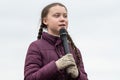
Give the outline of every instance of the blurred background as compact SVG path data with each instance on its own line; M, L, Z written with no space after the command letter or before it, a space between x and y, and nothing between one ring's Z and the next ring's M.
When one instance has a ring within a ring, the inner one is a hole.
M3 80L23 80L24 76L24 63L26 54L29 44L33 41L37 39L38 30L39 28L40 18L40 14L43 7L50 3L55 2L60 2L64 4L68 9L69 24L69 28L68 30L77 47L81 50L82 55L86 72L87 72L89 80L120 80L120 62L119 64L120 58L120 6L120 0L68 0L17 0L0 0L0 79Z

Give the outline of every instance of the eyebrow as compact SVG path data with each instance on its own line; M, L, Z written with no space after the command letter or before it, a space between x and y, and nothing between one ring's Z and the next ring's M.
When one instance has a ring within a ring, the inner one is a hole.
M62 14L59 12L55 13L53 14ZM61 13L64 14L68 14L66 13Z

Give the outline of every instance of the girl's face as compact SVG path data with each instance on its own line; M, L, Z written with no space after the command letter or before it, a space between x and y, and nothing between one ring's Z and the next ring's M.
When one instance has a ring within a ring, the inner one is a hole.
M43 23L47 25L47 29L49 34L55 35L59 35L59 31L62 27L63 28L67 29L68 25L67 11L66 10L64 7L57 5L55 6L50 8L47 16L43 19Z

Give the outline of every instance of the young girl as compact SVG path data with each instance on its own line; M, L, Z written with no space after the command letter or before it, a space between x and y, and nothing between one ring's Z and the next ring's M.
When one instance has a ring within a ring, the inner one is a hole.
M24 75L24 80L88 80L87 77L87 75L84 69L84 67L81 54L79 50L74 44L70 36L68 34L67 36L70 52L69 54L65 54L64 52L64 48L60 36L59 32L61 28L63 28L67 30L68 26L67 9L63 4L59 3L53 3L48 5L42 10L41 17L41 23L38 35L38 40L35 41L31 43L28 49L25 62ZM45 30L47 31L43 31L43 29Z

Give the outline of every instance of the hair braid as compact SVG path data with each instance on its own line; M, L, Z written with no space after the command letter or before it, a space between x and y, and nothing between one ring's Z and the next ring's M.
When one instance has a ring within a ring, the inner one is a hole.
M38 35L37 39L41 39L41 37L43 29L41 26L38 33Z
M40 26L40 28L38 34L37 39L41 39L42 31L43 33L43 28L46 28L46 26L43 22Z
M78 52L77 48L74 43L72 39L68 33L68 36L67 37L70 42L71 45L75 52L77 59L77 67L79 67L80 64L81 56ZM79 69L80 68L78 68L78 69Z

